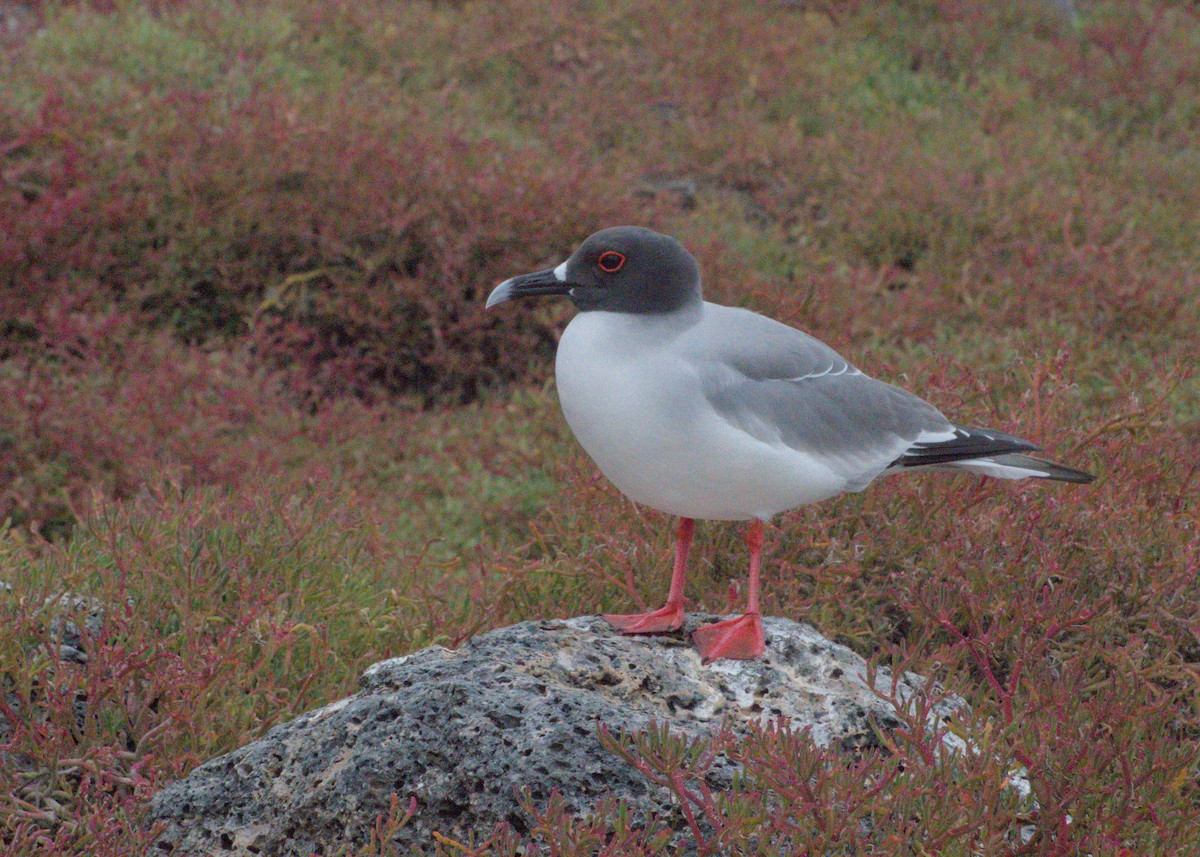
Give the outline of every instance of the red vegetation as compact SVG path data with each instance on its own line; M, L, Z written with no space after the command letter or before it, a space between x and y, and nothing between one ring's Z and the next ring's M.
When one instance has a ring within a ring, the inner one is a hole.
M669 567L669 522L628 505L577 455L544 384L564 307L547 304L484 315L481 300L500 278L556 263L597 227L638 221L678 235L700 256L710 297L753 307L813 331L872 373L920 392L957 417L1014 431L1100 478L1083 489L916 477L796 513L767 534L763 611L804 618L878 662L927 674L974 707L953 729L980 752L945 760L917 708L899 742L849 759L781 726L744 743L690 744L670 735L609 736L613 750L678 794L700 853L1166 854L1200 851L1200 536L1200 405L1195 368L1200 346L1200 175L1194 155L1200 99L1200 19L1189 4L1008 2L644 3L413 3L294 0L248 5L181 2L37 4L0 45L0 521L0 838L13 854L139 854L152 836L139 822L156 784L251 739L276 722L350 691L367 662L528 617L614 611L659 602ZM630 829L619 805L576 820L552 800L525 841L508 830L483 843L431 843L438 853L663 854L667 831ZM722 611L745 554L733 530L700 524L689 599ZM746 766L739 790L711 794L702 773L719 751ZM389 854L388 834L414 810L401 795L370 853ZM1019 765L1040 802L1035 812L1005 785ZM60 658L67 619L78 627L85 664Z

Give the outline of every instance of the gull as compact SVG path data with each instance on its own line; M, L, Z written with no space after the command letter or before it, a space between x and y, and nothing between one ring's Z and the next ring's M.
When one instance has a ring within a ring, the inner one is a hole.
M555 375L560 404L570 429L601 471L629 499L680 519L666 605L651 612L603 617L624 634L650 634L676 631L683 624L686 565L696 519L750 522L745 535L750 557L746 612L741 616L700 627L692 637L704 661L760 658L766 649L758 599L764 523L784 511L863 489L882 475L923 470L965 471L1005 479L1039 478L1086 484L1093 476L1028 454L1038 446L1004 432L953 423L933 405L900 388L868 376L815 337L757 313L704 301L698 261L675 239L642 227L620 226L596 232L558 267L509 278L490 292L487 308L519 297L566 295L579 311L563 332L556 354Z

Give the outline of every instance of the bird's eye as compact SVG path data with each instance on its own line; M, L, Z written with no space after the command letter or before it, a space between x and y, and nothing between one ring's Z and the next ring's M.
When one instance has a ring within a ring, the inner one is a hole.
M620 253L613 251L606 251L600 255L597 261L598 267L603 271L610 274L618 272L622 268L626 261L626 257Z

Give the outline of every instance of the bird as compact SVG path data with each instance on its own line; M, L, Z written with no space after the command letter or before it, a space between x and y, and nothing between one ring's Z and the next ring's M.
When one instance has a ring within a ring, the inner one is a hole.
M699 262L677 239L643 227L619 226L596 231L557 267L509 278L490 291L485 308L532 296L567 296L577 310L560 337L555 358L555 381L562 412L575 437L606 478L633 501L679 518L669 591L662 609L603 617L624 634L662 634L683 627L687 562L696 520L745 521L749 564L746 610L739 616L699 627L691 637L705 664L721 658L753 660L765 655L765 638L758 599L765 523L780 513L864 488L885 474L930 470L964 471L1007 479L1037 478L1076 483L1090 483L1094 476L1029 454L1041 451L1035 444L1003 432L954 423L931 404L906 390L869 376L814 336L753 311L704 301Z

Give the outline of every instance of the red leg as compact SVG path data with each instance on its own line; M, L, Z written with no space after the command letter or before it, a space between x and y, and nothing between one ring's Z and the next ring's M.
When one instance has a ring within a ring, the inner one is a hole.
M765 651L765 638L759 610L759 583L763 542L763 520L755 519L750 524L744 538L750 552L750 564L747 611L740 617L700 627L693 634L693 640L706 664L722 657L743 660L759 659Z
M645 634L662 633L676 630L682 626L684 619L684 585L688 555L694 533L694 519L682 518L678 529L674 565L666 604L658 610L640 614L612 614L603 616L616 630L628 634Z

